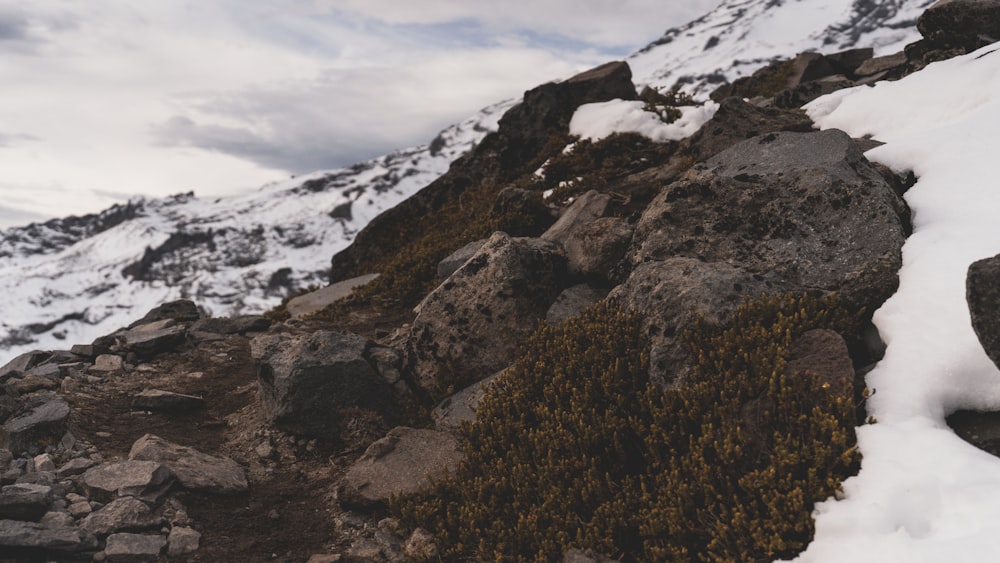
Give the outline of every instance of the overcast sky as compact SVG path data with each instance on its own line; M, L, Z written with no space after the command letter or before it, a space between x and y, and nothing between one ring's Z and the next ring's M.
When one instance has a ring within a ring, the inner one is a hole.
M439 130L496 101L518 95L528 88L631 53L672 27L693 19L717 4L718 0L349 0L220 0L202 1L164 0L0 0L0 227L33 218L92 212L136 194L163 195L191 190L204 196L244 192L293 174L337 167L384 154L394 149L428 142Z

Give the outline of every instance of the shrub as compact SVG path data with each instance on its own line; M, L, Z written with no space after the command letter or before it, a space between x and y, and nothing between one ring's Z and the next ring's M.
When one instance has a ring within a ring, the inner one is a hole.
M812 537L812 504L837 492L840 481L856 468L850 399L834 396L810 376L783 374L786 348L797 335L812 328L854 329L854 321L825 301L783 296L745 304L725 331L698 327L686 336L696 363L697 381L686 388L663 390L649 383L647 358L636 318L603 303L582 316L557 326L542 326L525 346L522 357L482 400L476 421L463 427L465 458L458 468L423 494L393 500L393 509L406 523L432 529L448 557L470 556L481 559L555 560L572 547L590 549L625 559L684 561L754 561L795 555ZM765 448L754 447L743 434L742 407L756 400L768 434Z

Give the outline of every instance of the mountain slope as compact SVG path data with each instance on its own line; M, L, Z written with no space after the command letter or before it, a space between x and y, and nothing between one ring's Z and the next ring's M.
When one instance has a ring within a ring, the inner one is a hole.
M356 233L376 215L402 201L444 173L451 163L497 127L498 118L517 101L508 99L444 131L428 145L407 149L343 169L316 173L267 186L253 193L207 201L189 194L158 200L138 199L96 215L50 221L0 232L0 311L0 351L9 356L33 348L57 348L66 343L85 342L113 330L162 301L189 297L215 315L266 310L294 289L326 282L328 258L348 245ZM730 0L700 19L665 33L663 37L628 58L636 84L667 88L679 83L696 95L704 97L717 83L750 73L766 61L807 50L836 51L858 46L873 46L889 52L918 37L913 21L931 0L836 0Z

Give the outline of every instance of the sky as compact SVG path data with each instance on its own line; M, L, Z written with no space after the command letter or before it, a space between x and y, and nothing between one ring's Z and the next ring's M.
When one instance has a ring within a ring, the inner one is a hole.
M125 0L33 0L29 2L0 0L0 176L0 228L49 217L94 212L136 195L163 196L192 190L201 197L241 193L293 175L343 166L430 141L438 131L491 103L516 96L535 86L629 54L663 33L710 10L719 0L511 0L501 3L478 0L242 0L133 2Z

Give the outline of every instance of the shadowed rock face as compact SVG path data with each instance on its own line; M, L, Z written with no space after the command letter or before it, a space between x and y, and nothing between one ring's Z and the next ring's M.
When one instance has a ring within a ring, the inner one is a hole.
M629 256L634 269L630 278L611 295L643 316L652 344L652 373L664 383L685 375L687 362L677 336L699 316L714 324L725 323L743 296L795 292L836 292L849 308L873 310L895 291L904 235L902 217L906 208L892 188L866 160L850 138L841 131L833 130L810 133L773 133L744 141L693 168L683 179L665 187L644 212L637 225Z
M922 14L917 23L917 28L931 46L938 49L956 47L971 51L1000 40L1000 3L993 0L941 0Z
M1000 366L1000 254L993 257L977 261L970 265L967 276L966 288L972 326L979 340L988 356L996 365Z

